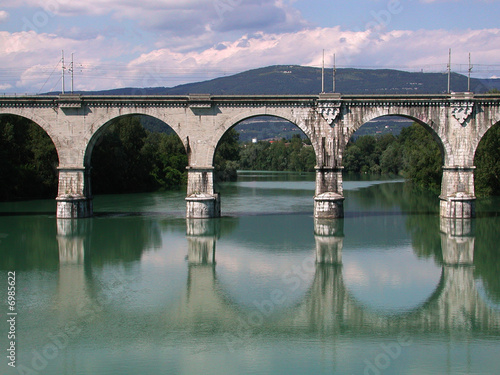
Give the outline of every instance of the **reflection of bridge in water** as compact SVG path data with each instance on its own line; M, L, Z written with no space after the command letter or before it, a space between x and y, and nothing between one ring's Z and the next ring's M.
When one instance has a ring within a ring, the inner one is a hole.
M264 300L258 301L255 308L246 308L234 303L222 289L215 272L215 257L217 238L217 220L187 220L188 266L187 288L182 298L159 314L140 311L140 318L126 313L126 319L136 319L156 328L159 332L174 327L196 335L207 330L229 334L232 340L246 339L254 330L266 334L312 333L325 334L354 334L412 332L448 333L455 332L482 332L490 334L500 334L500 312L489 306L478 291L473 277L474 232L469 219L441 219L441 241L443 260L441 279L434 292L423 304L410 311L397 314L385 314L369 309L351 295L344 282L342 271L342 253L344 237L342 220L315 221L316 265L312 284L302 301L290 307L282 307L281 302L287 292L276 289ZM58 238L60 258L59 285L57 295L58 307L61 313L76 300L87 306L97 306L92 312L92 318L99 322L108 318L100 312L106 309L105 301L100 301L90 271L84 267L87 236L86 221L58 220ZM122 288L125 280L121 280L116 285Z

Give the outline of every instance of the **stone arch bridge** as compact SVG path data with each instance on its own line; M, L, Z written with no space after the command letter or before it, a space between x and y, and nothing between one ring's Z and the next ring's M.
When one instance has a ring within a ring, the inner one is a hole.
M344 95L336 94L269 96L215 96L200 94L181 96L93 96L77 95L0 97L0 114L14 114L30 119L45 130L55 145L59 159L59 180L57 202L57 218L80 218L93 215L90 173L92 151L102 133L113 119L126 115L138 114L155 117L170 126L182 140L188 156L187 218L207 218L220 216L220 199L213 185L213 163L216 147L226 131L244 119L256 116L268 115L283 118L298 126L311 140L316 156L316 184L314 200L314 213L317 218L343 217L342 157L350 136L365 123L377 117L391 115L407 117L421 124L431 132L441 148L443 156L443 176L440 199L441 217L465 218L474 216L474 155L480 140L489 129L500 121L500 94L453 93L442 95Z

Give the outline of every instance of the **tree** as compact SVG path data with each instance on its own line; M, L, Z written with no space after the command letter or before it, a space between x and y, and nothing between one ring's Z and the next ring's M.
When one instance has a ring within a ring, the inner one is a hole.
M404 177L411 181L417 186L438 191L442 180L442 158L441 151L429 132L419 124L415 123L412 126L402 129L399 140L403 149L403 159L402 164Z
M57 175L58 157L54 144L44 130L30 120L19 116L9 115L2 115L0 119L0 156L3 164L0 170L0 200L7 200L41 198L48 197L55 197L57 193Z
M346 172L360 173L361 169L363 165L363 154L361 148L357 146L356 142L352 142L348 144L343 160L343 164Z
M186 183L187 179L187 173L186 168L188 161L184 146L176 134L156 133L149 132L142 150L144 157L150 160L148 164L152 164L152 169L150 173L157 185L157 188L164 190L176 188Z
M143 156L141 152L147 135L137 116L126 116L115 120L108 128L103 135L98 145L94 148L91 161L92 169L91 175L93 188L94 192L98 194L103 193L130 193L144 191L153 189L149 173L151 166Z
M130 193L150 191L161 189L171 189L181 185L186 182L186 176L187 156L183 145L179 138L174 134L148 132L142 127L139 116L127 116L118 119L105 131L98 146L94 150L92 157L92 178L94 193Z
M245 143L240 146L240 168L248 170L290 171L294 171L301 172L305 171L309 172L314 171L316 163L316 157L314 149L309 142L303 142L299 135L293 135L291 140L282 139L278 141L269 142L265 141L254 143Z
M225 133L219 142L216 150L214 159L215 175L215 181L234 181L237 177L237 171L239 164L240 156L238 139L240 134L233 129L231 129Z
M381 153L380 161L381 173L388 174L399 174L402 168L402 148L398 141L393 143L389 144L385 150Z
M500 163L497 161L500 160L500 124L495 124L484 136L477 148L474 162L476 166L475 177L475 191L477 196L500 195ZM487 92L489 93L496 94L500 93L499 89L493 89Z
M475 157L475 163L476 167L475 176L475 191L478 196L500 195L500 163L497 161L500 160L500 124L497 124L486 133L478 146Z

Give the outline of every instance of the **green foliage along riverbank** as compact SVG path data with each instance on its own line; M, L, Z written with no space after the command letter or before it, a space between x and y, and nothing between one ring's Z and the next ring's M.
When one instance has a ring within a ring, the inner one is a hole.
M420 186L437 190L441 184L442 170L441 152L430 134L421 125L415 124L403 129L398 137L388 134L381 136L364 135L350 141L343 156L343 164L345 173L378 174L388 174L401 175ZM290 140L282 140L272 143L266 142L248 143L241 145L240 158L240 168L248 170L293 171L314 171L316 162L313 147L303 142L299 136L295 136Z
M49 197L55 197L57 193L57 175L58 157L54 146L50 138L40 127L21 117L3 114L0 118L0 200L4 201L20 199L31 199Z
M478 147L474 161L476 166L475 177L475 181L476 195L481 196L500 195L500 125L496 125L485 134Z
M309 172L313 171L316 163L314 151L310 143L301 139L299 135L294 135L291 140L280 140L272 142L263 141L255 143L245 143L241 145L240 153L239 168L245 170L293 171L300 171Z
M152 132L144 129L138 116L126 116L117 120L107 128L94 147L91 163L92 190L94 194L142 192L178 188L186 183L188 158L183 145L177 135L160 132ZM400 135L362 136L352 140L348 145L343 157L344 172L349 173L401 175L418 186L439 191L442 173L442 154L437 144L428 131L418 124L402 129ZM58 158L52 141L42 129L28 120L17 116L3 115L0 119L0 154L2 161L0 172L0 200L44 198L54 198L57 194L57 174ZM240 143L236 131L232 128L219 143L214 160L216 181L236 180L236 170L302 171L313 172L317 161L310 141L301 139L299 135L295 135L289 140L282 139L272 142ZM488 131L479 146L476 155L476 196L500 195L500 124Z
M419 125L415 124L402 130L399 136L388 135L380 136L362 136L350 142L345 152L343 164L346 172L377 174L388 174L401 175L412 182L417 186L434 190L439 190L442 176L442 160L441 151L429 132Z
M428 189L439 193L442 175L443 156L438 144L427 129L417 123L413 125L402 129L400 135L396 136L389 134L380 136L366 135L354 139L349 142L343 156L344 173L379 174L400 175L417 187ZM314 171L315 159L313 148L303 143L298 136L294 136L290 141L282 140L272 143L266 142L246 143L241 146L240 157L240 168L247 170L292 171ZM476 196L500 195L500 128L498 124L486 134L478 148L475 161L476 167Z
M150 132L144 129L138 116L127 116L116 120L102 135L94 149L91 160L92 170L91 175L93 192L97 194L120 193L130 193L152 191L163 189L171 189L185 184L187 175L186 168L188 162L186 153L180 140L175 134L157 133Z

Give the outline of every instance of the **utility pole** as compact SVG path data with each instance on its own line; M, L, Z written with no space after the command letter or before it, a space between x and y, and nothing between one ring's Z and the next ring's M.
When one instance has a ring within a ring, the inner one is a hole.
M448 71L448 84L447 93L450 94L451 92L451 47L449 50L449 54Z
M324 59L325 51L323 48L323 52L322 69L322 86L321 93L322 93L326 92L324 90L324 63L325 57Z
M336 89L336 56L334 52L333 57L333 91L331 92L335 93Z
M470 92L470 86L471 72L473 68L473 65L471 63L471 53L469 53L469 60L468 77L468 90L466 91Z
M61 71L62 77L62 88L61 93L64 94L65 92L65 77L64 68L65 70L64 61L64 50L62 50L62 60L61 58L62 63L62 67Z
M74 66L73 55L74 55L72 52L71 57L71 63L70 67L71 77L71 92L73 95L74 87Z

